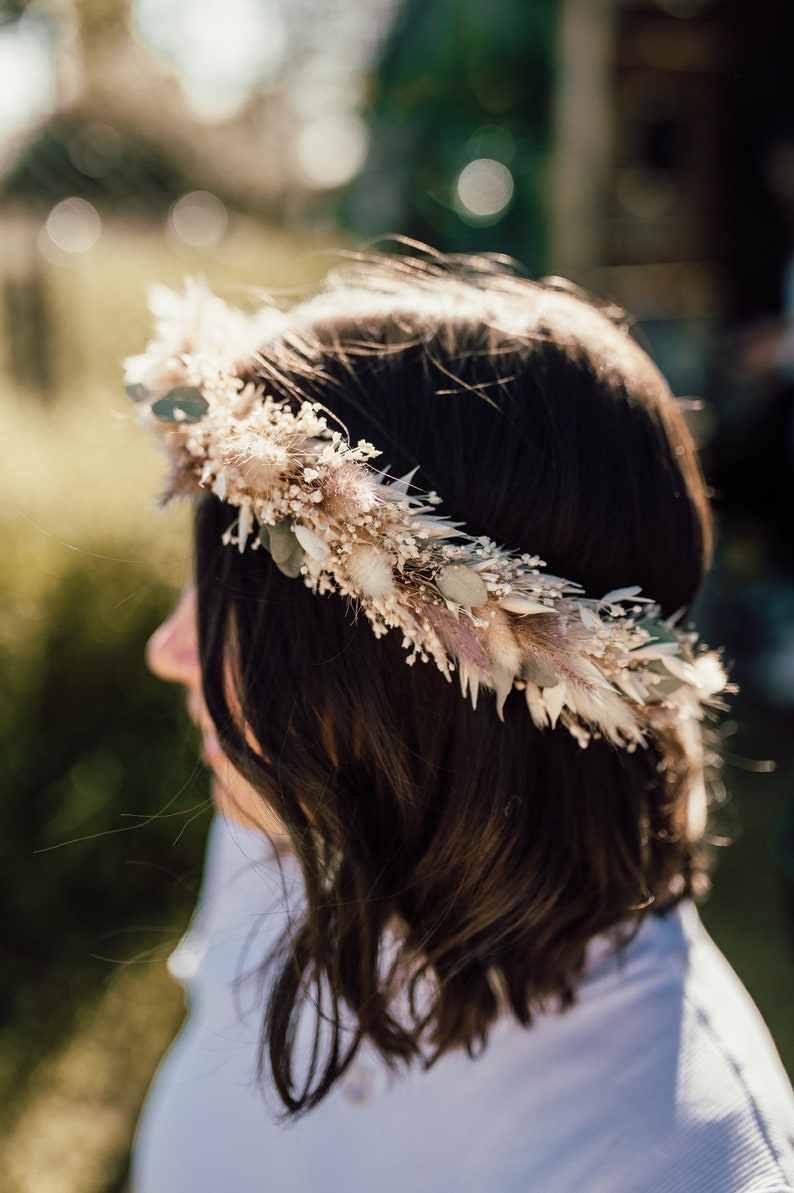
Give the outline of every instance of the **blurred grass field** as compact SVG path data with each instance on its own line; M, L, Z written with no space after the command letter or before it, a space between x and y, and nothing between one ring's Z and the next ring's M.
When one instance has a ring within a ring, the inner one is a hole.
M93 252L53 265L37 252L38 225L19 216L0 222L0 256L6 319L0 350L0 525L4 558L0 604L0 890L7 913L0 943L0 1186L4 1191L109 1190L121 1181L132 1129L150 1074L180 1021L181 996L165 976L164 961L185 926L198 889L204 836L210 815L208 787L181 695L146 673L143 646L191 572L189 510L156 510L164 466L136 422L121 384L121 359L141 349L150 331L145 294L154 280L179 288L186 274L201 276L220 294L245 300L251 287L271 291L300 288L327 269L327 259L305 242L239 218L213 255L187 259L172 252L160 226L108 222Z
M185 924L196 893L209 810L207 786L178 694L146 675L141 658L146 639L191 571L187 510L154 511L162 465L134 421L121 387L120 359L140 349L147 336L146 288L154 279L177 287L186 273L203 275L218 292L233 298L255 289L295 290L325 272L327 257L291 236L240 219L213 256L188 260L175 256L158 227L108 223L96 248L67 265L47 264L36 250L36 228L20 217L0 224L0 259L13 264L3 281L6 305L22 302L27 321L8 323L1 353L0 519L5 563L0 597L0 778L0 883L7 914L0 951L7 982L0 998L0 1185L7 1191L100 1193L121 1187L131 1132L147 1081L181 1014L180 996L164 975L163 961ZM772 775L728 766L729 799L715 811L714 832L734 843L719 849L713 893L702 911L707 924L760 1005L790 1072L794 1073L793 978L790 890L770 851L770 840L783 829L794 760L787 726L762 710L741 707L737 754L777 759Z

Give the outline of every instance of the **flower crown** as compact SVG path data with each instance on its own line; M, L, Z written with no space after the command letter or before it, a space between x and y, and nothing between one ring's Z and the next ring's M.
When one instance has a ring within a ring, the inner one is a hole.
M563 725L583 747L595 736L632 751L650 731L698 720L727 686L719 656L697 647L697 635L680 629L635 587L621 588L595 600L577 584L548 573L539 557L515 553L482 536L474 537L438 512L439 496L410 489L414 472L396 479L370 464L381 453L366 440L352 444L316 403L276 400L264 385L245 378L255 372L258 349L277 340L286 316L270 308L250 316L230 307L196 283L188 282L183 296L157 287L150 298L157 332L143 355L126 361L127 390L136 402L141 420L156 431L172 459L172 474L163 502L177 495L211 493L240 512L223 539L240 550L264 548L285 575L300 578L317 594L335 592L354 601L379 637L392 628L401 632L408 663L432 660L448 679L456 672L463 693L476 706L480 685L494 692L499 716L513 687L523 691L531 719L539 729Z

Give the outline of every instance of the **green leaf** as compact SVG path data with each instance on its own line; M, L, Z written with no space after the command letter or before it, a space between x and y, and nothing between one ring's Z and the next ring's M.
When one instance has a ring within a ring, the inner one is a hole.
M201 421L209 407L207 402L199 389L187 386L180 386L174 388L151 405L152 414L161 421L171 423L193 423Z
M274 560L275 565L282 573L290 578L297 578L300 574L301 568L305 557L303 551L299 551L285 560Z
M303 553L293 531L289 519L284 519L269 528L269 550L276 563L286 560L295 553L296 549Z
M677 635L657 622L651 621L641 621L636 624L648 633L653 641L660 642L675 642L678 640Z
M269 551L274 562L280 571L291 578L295 578L300 574L300 570L305 558L305 552L294 534L289 519L284 519L272 526L260 526L259 533L260 540L265 548Z

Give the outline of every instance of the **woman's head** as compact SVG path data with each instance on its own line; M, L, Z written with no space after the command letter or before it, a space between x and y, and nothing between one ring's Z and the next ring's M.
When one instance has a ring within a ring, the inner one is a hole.
M323 1096L365 1035L390 1059L480 1043L505 1002L523 1023L545 999L569 1000L589 940L599 932L669 905L691 889L694 846L686 807L702 776L690 732L663 725L633 752L594 739L585 750L566 730L535 727L520 690L507 694L501 722L489 697L474 709L431 663L409 667L398 631L378 638L350 600L315 593L277 568L270 554L223 544L238 512L213 496L197 507L196 552L200 651L205 699L225 751L287 825L307 879L307 913L281 962L268 1013L266 1040L279 1091L290 1109L305 1109ZM277 401L320 403L350 439L374 442L393 477L416 470L413 485L439 494L444 515L511 551L540 555L551 572L575 582L591 597L636 584L669 616L691 605L709 558L710 517L692 444L664 380L622 325L575 293L514 279L483 261L415 265L402 262L359 266L283 318L245 373ZM331 1036L304 1087L292 1070L292 1027L312 983L330 1004ZM400 943L385 962L382 942L391 931ZM416 978L416 1006L399 999ZM341 1028L346 1015L355 1029L347 1038Z

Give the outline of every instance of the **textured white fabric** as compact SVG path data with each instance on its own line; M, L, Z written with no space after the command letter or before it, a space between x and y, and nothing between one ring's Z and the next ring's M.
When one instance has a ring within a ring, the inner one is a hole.
M315 1111L295 1124L279 1124L276 1096L264 1101L254 1081L262 991L251 973L284 928L285 889L298 900L298 878L288 860L282 873L265 838L218 818L211 832L203 889L192 927L171 962L172 972L188 989L190 1016L155 1078L140 1125L133 1164L133 1193L561 1193L794 1193L794 1096L764 1025L739 982L700 925L695 909L687 905L663 919L649 918L628 948L616 958L605 941L594 941L576 1004L569 1012L541 1015L529 1031L506 1019L499 1024L481 1058L450 1054L429 1071L390 1079L369 1053Z

